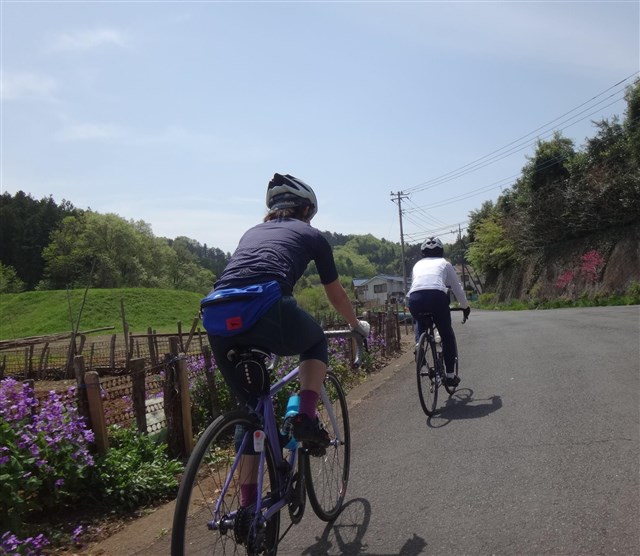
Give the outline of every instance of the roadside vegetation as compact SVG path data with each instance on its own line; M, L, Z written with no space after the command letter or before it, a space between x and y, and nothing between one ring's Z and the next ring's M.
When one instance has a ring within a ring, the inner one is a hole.
M0 554L33 555L52 553L61 548L79 547L102 536L101 528L175 497L184 462L169 457L162 432L151 435L140 434L134 429L110 426L110 447L105 455L95 454L92 450L93 434L77 411L72 390L66 395L52 391L45 399L37 397L29 384L9 378L0 381ZM329 339L330 366L347 390L363 380L367 374L383 364L383 339L373 336L369 342L369 350L360 369L354 372L347 358L344 339ZM198 437L215 416L212 412L204 359L200 356L188 360L194 434ZM213 369L217 392L217 414L232 409L235 404L220 374ZM274 372L275 376L282 376L290 371L296 363L295 357L282 358ZM283 413L290 391L282 390L275 400L276 410Z
M533 298L526 300L510 300L502 302L498 302L494 293L481 294L477 300L472 303L473 308L492 310L519 310L550 309L580 307L613 306L626 305L640 305L640 282L633 282L624 295L599 295L593 296L583 295L576 299L561 297L549 300L544 300Z
M110 428L112 447L105 456L91 453L92 434L72 403L66 403L64 397L54 391L39 403L31 386L8 378L0 382L0 554L23 555L37 555L49 553L58 547L80 545L86 537L95 534L95 524L103 521L106 516L129 512L152 503L157 503L175 494L182 463L168 458L165 444L158 443L150 436L140 434L131 429Z
M194 318L198 316L199 303L203 296L196 292L150 288L120 288L107 289L36 291L0 295L0 339L8 339L71 332L79 323L79 330L90 330L114 326L113 333L123 332L123 320L122 307L130 331L145 332L150 325L158 332L175 332L179 321L186 330L190 328Z
M625 92L627 105L624 117L594 122L596 134L587 140L583 148L576 148L573 141L556 132L550 140L538 142L534 154L528 158L520 177L494 202L486 201L479 210L471 212L468 228L468 260L477 271L490 278L559 243L590 235L616 227L622 227L639 221L640 209L640 79ZM573 277L567 273L565 287L570 287Z

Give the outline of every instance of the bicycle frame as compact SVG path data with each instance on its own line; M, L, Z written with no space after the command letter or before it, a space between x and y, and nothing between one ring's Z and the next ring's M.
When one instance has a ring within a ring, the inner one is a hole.
M285 458L281 447L278 427L272 398L289 383L297 377L300 369L297 367L291 371L271 386L268 394L260 396L256 408L251 412L257 415L274 458L275 467L280 470L286 467L286 472L282 472L279 478L280 492L276 493L278 500L267 506L265 513L257 511L252 526L256 528L282 510L290 502L285 495L288 484L282 484L281 480L289 481L295 468L299 455L297 450L292 450L289 456ZM219 516L222 503L247 447L248 443L253 441L251 432L247 430L237 452L215 506L215 515ZM336 442L342 442L343 438L331 402L323 384L320 395L337 438ZM263 483L265 460L265 448L259 452L258 478L256 508L263 509ZM236 515L236 511L231 514L209 523L209 528L214 530L231 525Z
M186 465L176 500L171 541L171 553L177 556L195 553L225 553L230 546L234 551L245 545L248 553L275 553L279 544L292 526L302 520L308 502L318 518L326 522L332 521L342 509L349 476L351 437L346 396L338 377L329 368L320 388L315 417L323 441L317 442L299 434L305 441L299 442L281 432L284 407L280 416L280 399L287 393L299 390L299 378L305 378L305 365L297 366L282 376L274 376L268 352L251 345L228 350L227 356L240 374L244 390L236 394L242 399L253 399L249 406L236 408L221 415L207 427L198 441ZM351 338L353 369L360 365L365 344L359 333L352 330L324 331L326 337ZM281 511L287 509L290 523L283 532L281 528ZM288 432L294 423L287 423Z

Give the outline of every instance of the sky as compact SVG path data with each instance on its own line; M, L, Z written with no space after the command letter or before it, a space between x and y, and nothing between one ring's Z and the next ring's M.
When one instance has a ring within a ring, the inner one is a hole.
M264 217L266 185L275 172L293 174L316 189L319 211L312 224L321 230L342 234L371 234L380 239L415 244L434 234L451 243L484 201L493 201L517 179L538 141L559 130L579 148L596 133L593 121L625 116L624 88L637 79L640 68L640 1L384 2L348 1L170 2L151 1L39 2L0 0L1 158L0 184L2 192L24 191L36 199L52 196L57 203L68 200L76 207L148 223L159 238L184 236L231 253L243 232Z

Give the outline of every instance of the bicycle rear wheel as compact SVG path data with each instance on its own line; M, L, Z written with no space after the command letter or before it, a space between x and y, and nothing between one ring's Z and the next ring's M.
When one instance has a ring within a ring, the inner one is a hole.
M416 355L416 367L418 391L420 403L425 414L428 416L433 416L437 404L439 380L437 368L437 363L435 345L430 342L427 333L422 333L418 343Z
M276 554L280 523L280 513L276 513L256 535L251 526L253 511L240 510L240 467L229 477L230 469L236 457L235 436L237 427L242 427L249 436L255 429L255 424L244 411L233 411L219 417L203 433L188 461L179 489L174 513L171 543L171 556L208 554ZM278 493L277 477L273 455L269 445L265 441L265 461L263 483L263 507L270 502L268 493ZM220 498L227 480L229 481L222 500Z
M455 356L454 369L454 373L457 378L458 376L458 357L457 344L455 338L454 339ZM445 388L449 395L452 396L455 392L457 387L455 386L448 386L445 382Z
M318 408L319 418L329 433L331 444L327 449L325 455L321 456L304 455L306 468L306 482L308 497L314 511L319 518L324 521L330 521L336 518L341 511L346 492L349 477L350 463L350 431L347 402L344 392L337 377L329 371L326 377L324 385L331 407L325 405L321 398Z

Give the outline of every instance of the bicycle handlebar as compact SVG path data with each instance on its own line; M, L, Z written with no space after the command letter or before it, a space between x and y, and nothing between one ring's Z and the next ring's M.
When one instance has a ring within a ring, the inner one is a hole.
M450 307L450 310L451 312L456 311L463 312L464 310L463 308L459 307ZM468 319L465 315L463 318L462 324L464 324Z
M352 366L355 368L359 367L362 357L363 350L365 349L365 339L359 334L351 330L331 330L327 331L324 331L324 333L327 338L336 337L348 337L356 339L356 351L354 359Z

